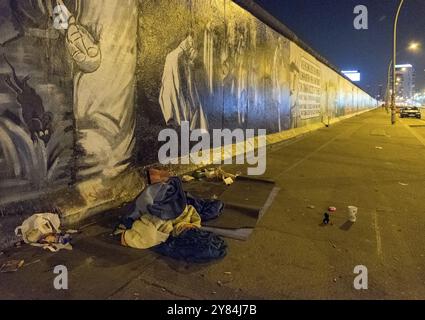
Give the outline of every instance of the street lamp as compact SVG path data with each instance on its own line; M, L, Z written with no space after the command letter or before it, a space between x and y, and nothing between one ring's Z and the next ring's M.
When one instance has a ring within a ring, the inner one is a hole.
M420 47L420 43L416 42L411 42L408 47L408 50L413 51L417 51Z
M391 92L390 88L391 84L391 69L393 60L391 59L388 66L387 79L386 94L385 92L386 109L388 113L388 105L390 104L391 96ZM421 49L421 44L413 41L408 45L407 50L412 52L416 52ZM406 71L406 68L402 68L401 71ZM401 52L399 51L395 53L398 55Z
M396 78L395 80L396 74L396 69L397 37L397 27L399 15L403 4L404 4L404 0L400 0L400 2L397 11L394 23L393 38L393 52L392 69L393 73L392 82L391 105L391 124L395 124L396 120L396 116L395 97L395 91L396 83L395 85Z

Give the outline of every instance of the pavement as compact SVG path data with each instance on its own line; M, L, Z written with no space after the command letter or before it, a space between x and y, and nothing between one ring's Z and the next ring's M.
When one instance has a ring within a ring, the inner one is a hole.
M280 190L272 205L259 222L251 237L246 241L228 239L228 254L224 259L210 264L187 264L162 257L148 250L138 250L122 247L110 235L118 211L103 215L102 219L81 229L82 233L76 236L73 250L51 253L28 246L7 250L0 257L0 263L12 259L24 259L26 264L15 273L0 273L0 299L129 299L133 300L154 299L425 299L425 206L423 200L425 196L425 121L417 119L399 119L395 126L390 125L390 115L379 109L340 122L327 128L271 146L267 155L267 170L265 177L274 179ZM54 277L53 268L59 264L68 268L69 290L56 290L53 285ZM368 290L356 290L352 284L356 276L354 269L359 264L368 269ZM331 225L321 226L323 213L330 206L335 206L338 210L331 215ZM358 207L357 223L347 222L347 208L350 204Z

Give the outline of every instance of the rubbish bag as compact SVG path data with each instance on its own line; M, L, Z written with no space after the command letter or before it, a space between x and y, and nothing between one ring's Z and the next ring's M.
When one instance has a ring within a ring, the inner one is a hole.
M45 236L49 234L56 233L60 232L60 219L57 214L47 213L38 213L40 214L35 214L25 220L20 227L15 228L15 233L17 236L21 235L24 242L28 244L32 243L36 243L40 240Z
M72 250L72 246L69 242L70 238L69 235L62 235L60 229L60 219L57 214L49 213L38 213L40 214L35 214L25 220L20 227L15 228L15 234L18 236L22 236L24 242L32 246L41 247L49 250L52 252L56 252L62 249ZM54 236L54 240L48 240Z

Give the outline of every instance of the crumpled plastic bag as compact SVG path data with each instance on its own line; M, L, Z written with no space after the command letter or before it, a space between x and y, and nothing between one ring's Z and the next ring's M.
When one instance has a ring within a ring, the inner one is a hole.
M24 242L33 246L41 247L49 250L53 252L59 251L61 249L65 249L72 250L72 246L68 243L67 244L55 243L39 243L44 237L50 234L55 234L60 233L60 219L57 214L49 213L39 213L31 216L24 221L21 226L20 226L15 229L15 233L17 236L21 236Z

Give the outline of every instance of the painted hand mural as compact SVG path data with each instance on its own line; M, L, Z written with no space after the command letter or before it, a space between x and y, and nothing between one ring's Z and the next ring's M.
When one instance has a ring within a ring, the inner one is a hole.
M134 130L135 124L134 101L137 48L136 44L138 19L137 0L88 0L83 3L76 27L68 29L68 39L72 42L73 56L77 66L74 76L74 115L76 120L77 144L80 152L76 160L78 178L84 179L86 177L99 174L106 177L112 177L117 175L128 167L134 147Z
M1 197L7 198L18 190L35 193L47 186L53 186L57 183L65 185L95 174L115 176L127 167L134 144L134 79L136 63L137 1L120 1L64 1L60 0L38 1L11 1L1 0L2 14L8 15L2 20L7 21L9 37L3 36L0 94L0 154L1 170L6 173L0 184L8 192L1 192ZM55 27L57 6L62 6L69 14L65 29Z

